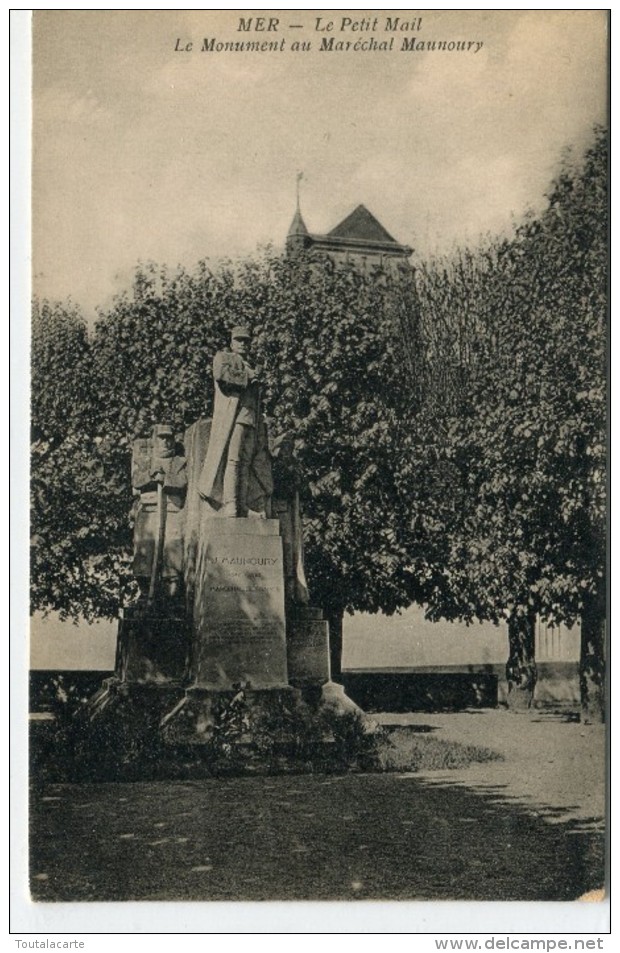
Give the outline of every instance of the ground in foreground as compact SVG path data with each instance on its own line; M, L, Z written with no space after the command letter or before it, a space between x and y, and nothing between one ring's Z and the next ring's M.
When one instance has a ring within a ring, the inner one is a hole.
M44 901L201 900L332 900L365 899L571 900L602 884L603 845L601 832L579 830L569 823L551 825L515 806L460 788L437 786L407 774L218 779L196 781L44 785L33 792L31 807L31 870L33 899Z

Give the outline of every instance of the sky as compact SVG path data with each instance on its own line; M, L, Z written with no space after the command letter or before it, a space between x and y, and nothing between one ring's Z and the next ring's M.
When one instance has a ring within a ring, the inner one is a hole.
M322 34L314 28L321 11L275 11L280 21L277 32L238 32L239 13L228 11L47 11L33 14L33 290L41 296L78 302L89 321L129 284L139 260L191 267L199 260L252 254L260 243L282 246L295 209L296 172L305 173L300 185L301 209L310 232L329 231L359 203L366 204L397 241L413 246L413 260L504 231L529 208L539 209L562 154L569 145L579 153L588 143L594 123L606 121L606 19L603 11L395 11L401 22L423 17L411 32L385 31L389 11L377 11L376 29L363 30L370 12L326 11L320 25L331 19L336 41L393 41L393 51L319 51ZM222 41L283 40L286 49L275 52L200 52L204 37ZM473 41L470 51L401 51L403 36L417 41ZM294 40L310 42L311 50L292 52ZM344 15L360 28L341 29ZM192 52L174 50L193 42Z

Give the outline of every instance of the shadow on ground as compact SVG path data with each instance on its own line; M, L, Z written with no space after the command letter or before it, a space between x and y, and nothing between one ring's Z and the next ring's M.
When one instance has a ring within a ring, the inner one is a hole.
M322 775L126 783L48 784L34 787L31 799L31 883L33 899L43 901L206 900L530 900L572 900L603 884L603 834L568 822L552 824L493 793L431 783L409 774Z

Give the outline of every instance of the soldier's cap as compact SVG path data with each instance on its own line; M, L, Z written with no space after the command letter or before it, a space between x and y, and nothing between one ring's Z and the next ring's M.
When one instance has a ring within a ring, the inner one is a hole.
M174 436L174 430L172 426L168 424L156 424L153 428L153 436L155 437L159 436L170 435Z
M251 339L251 333L248 327L244 325L236 325L231 330L231 338L240 338Z

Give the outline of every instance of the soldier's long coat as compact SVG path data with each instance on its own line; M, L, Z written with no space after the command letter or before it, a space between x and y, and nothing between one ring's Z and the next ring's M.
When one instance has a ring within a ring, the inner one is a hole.
M202 470L198 488L200 495L216 508L222 505L223 483L226 464L228 447L239 409L240 398L238 393L224 393L219 381L215 378L215 390L214 411L207 453ZM219 352L215 360L219 358Z
M221 507L223 500L223 485L228 449L234 426L240 413L244 411L242 397L243 392L250 382L251 369L239 356L222 350L216 354L213 367L215 389L214 412L208 447L198 486L199 495L217 510ZM248 501L250 508L262 498L267 499L272 491L272 485L265 426L260 418L256 424L256 445L251 467Z

